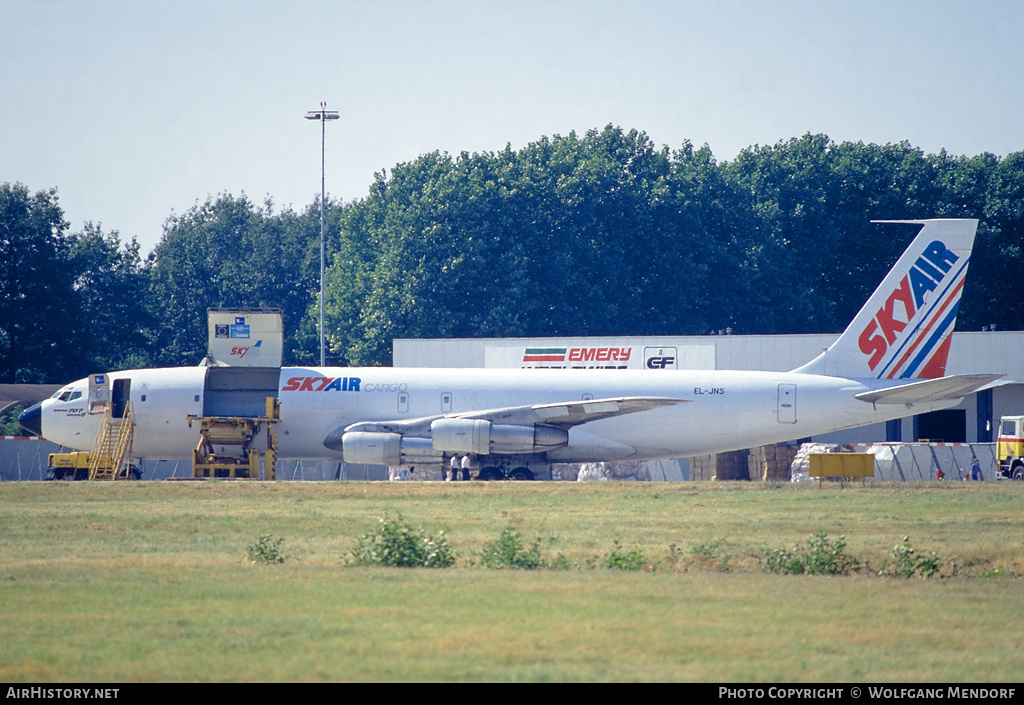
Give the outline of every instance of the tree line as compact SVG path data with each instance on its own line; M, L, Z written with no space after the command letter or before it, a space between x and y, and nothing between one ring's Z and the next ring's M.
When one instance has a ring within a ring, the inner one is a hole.
M1024 252L1024 152L969 157L926 153L906 143L881 145L834 141L814 134L744 150L733 160L717 162L708 146L657 147L645 133L610 126L580 135L545 137L519 150L452 155L435 151L376 174L367 196L349 203L327 201L328 267L326 301L330 364L389 364L393 338L704 334L728 328L735 334L840 332L914 234L913 226L871 224L870 220L972 217L981 221L958 321L958 329L1024 329L1024 297L1019 294ZM218 195L166 220L159 245L144 258L137 243L90 223L72 233L53 189L32 194L20 183L0 184L0 382L61 382L103 369L196 364L205 353L207 307L278 307L285 311L285 364L312 364L318 360L319 200L300 211L229 194Z

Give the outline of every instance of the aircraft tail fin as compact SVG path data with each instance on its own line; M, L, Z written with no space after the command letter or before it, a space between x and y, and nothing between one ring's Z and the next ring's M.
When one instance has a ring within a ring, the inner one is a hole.
M916 237L838 340L822 354L794 372L858 378L897 379L931 379L944 377L952 333L978 223L977 219L936 219L926 220L872 221L882 223L909 223L923 226Z

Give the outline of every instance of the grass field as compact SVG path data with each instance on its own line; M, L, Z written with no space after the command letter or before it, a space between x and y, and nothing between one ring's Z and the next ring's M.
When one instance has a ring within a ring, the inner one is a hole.
M150 483L8 483L0 485L0 681L779 681L882 681L959 682L1020 681L1024 673L1020 636L1024 618L1024 483L923 483L845 488L744 483ZM353 566L351 550L387 515L436 535L443 530L459 560L448 570ZM841 576L764 574L763 559L773 548L792 548L820 530L845 539L845 552L859 561L859 571ZM510 525L530 542L539 536L545 557L561 556L570 569L524 571L487 569L480 564L481 549ZM942 570L932 579L878 577L904 534L918 556L936 555ZM264 533L281 540L284 563L251 564L246 551ZM644 570L624 571L601 567L614 550L641 555Z

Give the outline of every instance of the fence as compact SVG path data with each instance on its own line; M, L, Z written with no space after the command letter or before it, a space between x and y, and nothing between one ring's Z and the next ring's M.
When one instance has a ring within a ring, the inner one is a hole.
M38 437L22 437L0 436L0 481L41 481L49 478L48 455L65 450L59 445ZM276 464L276 479L288 481L382 480L387 479L387 469L382 467L352 464L326 460L281 460ZM165 461L146 460L133 462L142 471L142 480L186 479L192 476L191 460Z
M875 443L871 444L854 444L854 451L874 454L875 458L875 481L908 481L935 480L938 468L944 472L947 480L959 480L969 470L974 459L978 459L985 480L996 480L996 447L994 443Z
M973 459L978 458L986 481L995 479L995 444L941 443L876 443L853 445L853 451L872 453L875 457L875 481L911 481L934 480L940 467L948 480L958 480L971 465ZM0 437L0 481L40 481L48 478L48 454L63 451L62 447L39 437ZM388 479L387 467L362 465L325 460L281 460L276 465L276 479L286 481L334 481L339 480L382 481ZM191 462L187 460L171 461L142 461L136 465L142 470L142 480L159 480L191 477ZM693 473L693 466L683 461L651 461L647 466L647 478L652 481L679 481L689 479L709 479Z

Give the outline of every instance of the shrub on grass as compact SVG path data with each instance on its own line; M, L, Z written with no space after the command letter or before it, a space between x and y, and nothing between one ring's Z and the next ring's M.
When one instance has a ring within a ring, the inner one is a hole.
M720 539L712 541L703 541L690 544L691 559L695 568L700 569L724 572L730 572L732 568L730 561L731 556L725 541Z
M763 568L765 573L828 575L844 575L857 570L859 564L857 560L845 553L845 537L841 536L834 540L830 539L825 531L820 531L809 537L805 546L796 545L792 550L781 548L771 550L765 558Z
M613 550L605 560L603 566L608 569L632 571L638 571L643 569L647 564L646 556L643 551L637 549L630 551L624 551L620 543L616 538Z
M792 551L784 548L777 548L771 550L765 558L763 569L765 573L788 574L800 574L805 572L804 565L801 557Z
M405 523L400 515L397 519L382 518L378 529L361 537L356 548L352 552L356 563L371 565L380 565L400 567L421 567L440 568L452 566L455 562L455 556L442 531L436 539L425 534L422 528L415 528Z
M481 553L481 566L495 569L506 568L531 570L538 569L568 570L571 566L564 555L560 554L553 560L544 559L541 550L542 536L537 536L527 548L519 531L510 526L503 529L497 540L486 543Z
M529 548L525 548L520 533L513 527L505 527L497 540L486 543L481 554L481 565L490 568L508 568L529 570L544 568L546 564L541 555L539 538L535 538Z
M845 553L845 536L840 536L834 540L830 540L825 531L820 531L808 539L808 550L806 559L807 573L814 575L847 574L858 569L858 561Z
M1011 575L1004 566L1000 565L996 567L989 567L983 570L981 576L985 579L990 580L994 580L1004 575Z
M908 579L916 575L922 578L929 578L938 573L942 565L933 551L928 557L917 557L915 549L909 545L909 536L903 535L900 543L896 544L890 552L889 560L878 574Z
M261 534L258 538L255 544L248 546L247 550L249 559L251 563L275 564L284 562L284 556L280 553L280 548L283 538L279 538L274 540L270 534Z

